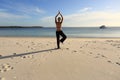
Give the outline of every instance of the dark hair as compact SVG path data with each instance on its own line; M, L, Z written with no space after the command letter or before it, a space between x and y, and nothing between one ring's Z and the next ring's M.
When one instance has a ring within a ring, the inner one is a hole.
M61 20L61 17L58 17L58 20Z

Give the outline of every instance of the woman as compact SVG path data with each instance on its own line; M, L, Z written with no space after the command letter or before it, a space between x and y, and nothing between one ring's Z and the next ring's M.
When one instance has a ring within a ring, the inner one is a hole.
M57 48L60 49L60 41L62 43L66 40L67 36L63 33L62 28L63 17L61 13L60 14L60 10L57 15L55 17L56 29L56 34L57 44ZM61 34L62 38L60 40L60 36ZM60 17L57 16L61 15L60 16Z

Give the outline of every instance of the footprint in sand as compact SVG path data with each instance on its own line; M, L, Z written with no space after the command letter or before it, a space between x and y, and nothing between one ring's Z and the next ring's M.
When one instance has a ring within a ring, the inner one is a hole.
M75 50L71 51L74 52L78 52Z
M93 57L95 58L99 58L99 56L95 56L97 57Z
M3 56L1 55L0 55L1 58Z
M120 63L118 62L115 63L120 66Z
M53 51L48 51L51 53Z
M84 48L82 46L79 48Z
M72 53L76 53L78 51L74 50L73 49Z
M120 48L120 46L116 47L119 48Z
M30 46L27 47L30 48Z
M98 57L107 58L106 56L102 55L100 55L99 52L95 58L100 58Z
M20 43L16 42L17 45L20 45L18 44Z
M93 54L91 51L90 54Z
M69 48L66 48L66 50L69 50Z
M21 59L25 59L27 57L25 56L21 56L20 55Z
M0 77L0 80L5 80L5 78L4 77Z
M6 63L7 64L1 64L0 67L0 73L6 72L13 69L13 68L10 64Z
M21 56L21 59L26 59L27 58L31 59L35 56L31 55L27 55L29 56Z
M106 58L108 58L106 56L102 55L101 56L101 57Z
M99 53L96 55L101 55Z
M31 55L28 55L27 58L33 58L35 56Z
M13 53L14 57L16 54L17 53Z
M106 62L111 63L113 63L109 60Z
M31 50L34 50L34 48L31 48Z
M36 45L34 44L36 43L32 42L31 41L32 45Z
M21 46L22 46L20 43L16 42L16 45Z

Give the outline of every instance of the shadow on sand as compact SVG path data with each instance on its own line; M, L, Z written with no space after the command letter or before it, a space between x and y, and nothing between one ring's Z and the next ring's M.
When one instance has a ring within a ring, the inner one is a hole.
M30 52L18 54L16 54L5 56L1 56L0 59L12 58L21 56L33 54L39 53L46 52L54 50L57 50L57 48L53 48L55 49L50 49L38 51Z

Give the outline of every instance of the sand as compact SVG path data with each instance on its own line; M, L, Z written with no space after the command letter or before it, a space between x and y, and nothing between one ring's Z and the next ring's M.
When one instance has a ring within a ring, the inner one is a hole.
M85 38L69 38L64 42L66 43L61 44L61 49L56 49L56 39L54 38L21 38L13 37L15 38L9 37L0 37L0 80L120 80L120 39L111 39Z

